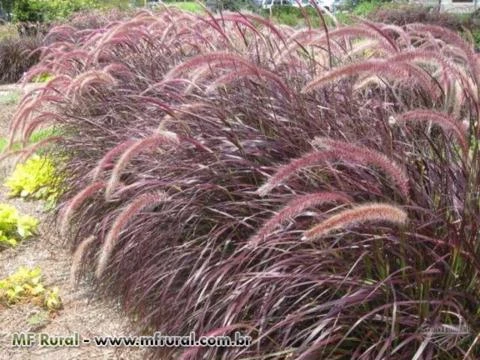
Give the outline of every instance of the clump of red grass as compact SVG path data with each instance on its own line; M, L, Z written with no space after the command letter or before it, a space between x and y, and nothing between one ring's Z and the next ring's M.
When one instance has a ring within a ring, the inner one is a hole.
M455 34L440 27L396 27L368 22L351 27L325 30L298 30L274 25L249 14L196 16L169 9L154 15L143 11L131 20L115 22L99 30L76 31L62 26L49 35L63 40L44 49L42 61L29 75L48 70L58 77L24 99L11 127L12 142L44 114L46 104L55 109L51 120L65 131L65 140L52 151L70 155L65 170L71 184L58 209L76 254L72 276L75 280L80 270L98 266L99 289L120 298L126 311L137 316L142 331L158 330L171 335L226 334L241 328L254 339L250 347L186 349L154 349L157 355L212 359L263 358L333 359L338 358L478 358L477 337L480 257L478 243L480 216L477 192L480 185L478 134L480 64L471 47ZM439 333L435 328L469 329L461 336Z
M26 72L39 61L39 53L35 51L42 45L42 38L38 36L31 36L27 37L8 37L0 40L0 84L14 83L20 80L24 74Z
M474 16L459 16L459 15L446 12L441 12L438 8L434 8L426 6L409 4L405 4L400 6L391 6L381 7L377 10L369 14L369 18L375 21L388 24L403 26L410 23L421 23L441 26L456 31L461 31L465 29L472 31L479 25L475 26Z

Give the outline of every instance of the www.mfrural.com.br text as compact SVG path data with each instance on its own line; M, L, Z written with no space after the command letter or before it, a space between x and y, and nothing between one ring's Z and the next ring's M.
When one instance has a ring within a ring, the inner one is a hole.
M34 346L45 347L78 347L84 345L92 345L100 347L203 347L246 347L250 345L252 340L250 336L243 335L239 332L235 332L232 336L198 336L193 331L187 336L170 336L157 332L150 336L102 336L82 337L79 333L75 333L60 336L43 333L26 333L13 333L11 337L11 345L15 347L30 347Z

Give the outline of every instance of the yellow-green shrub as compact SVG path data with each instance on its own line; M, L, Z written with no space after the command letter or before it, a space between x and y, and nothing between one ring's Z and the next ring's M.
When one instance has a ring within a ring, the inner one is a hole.
M0 204L0 247L11 247L16 246L19 241L31 237L36 231L38 224L38 220L33 217L26 215L20 215L15 207L7 204Z
M58 293L58 288L46 288L42 283L42 278L41 269L37 267L32 269L24 267L20 267L15 273L4 279L0 280L0 303L7 305L12 305L21 302L30 301L51 311L59 310L62 306L62 303Z
M48 206L53 206L61 193L62 182L62 178L59 173L53 160L48 157L35 154L24 163L18 164L11 175L7 179L5 184L10 191L10 196L21 197L27 199L32 199L45 200Z

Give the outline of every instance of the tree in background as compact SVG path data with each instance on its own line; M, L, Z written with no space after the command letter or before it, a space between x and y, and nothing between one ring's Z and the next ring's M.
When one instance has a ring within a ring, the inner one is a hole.
M13 11L13 8L15 0L0 0L0 13L4 14L5 18L7 21L11 21L11 15Z
M62 19L67 17L73 13L78 11L90 9L107 8L116 7L125 8L130 5L130 0L0 0L0 10L6 15L6 19L23 22L50 22L58 19Z

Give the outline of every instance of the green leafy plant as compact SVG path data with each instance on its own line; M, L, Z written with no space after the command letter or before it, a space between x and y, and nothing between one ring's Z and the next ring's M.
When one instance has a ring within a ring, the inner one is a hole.
M34 144L51 137L57 136L61 136L62 132L58 128L52 127L48 127L40 129L33 132L28 141L28 145ZM7 146L8 141L5 137L0 137L0 152L3 152ZM21 149L22 147L20 142L14 142L12 145L12 150L16 151ZM2 103L2 99L0 96L0 106Z
M472 32L472 36L474 40L476 48L479 49L480 49L480 28Z
M47 72L45 72L43 73L38 75L32 79L32 82L39 83L45 83L52 79L53 77L53 75Z
M37 329L44 327L49 321L48 312L44 311L39 312L32 315L27 318L27 323Z
M36 0L16 0L14 8L14 19L20 21L47 22L68 17L71 13L78 11L97 7L96 1L91 0L52 0L48 1Z
M304 25L308 22L305 18L305 13L309 18L308 20L313 27L319 27L321 23L316 11L313 7L305 7L303 10L295 7L289 6L275 6L270 10L262 9L260 12L261 15L265 17L269 17L271 13L272 19L277 23L292 26L297 26ZM330 20L327 16L325 21L329 22Z
M194 2L173 2L175 3L168 4L168 6L175 7L182 10L194 13L200 13L204 12L204 10L198 3Z
M68 18L73 13L85 10L99 9L118 8L124 9L128 8L128 0L122 0L108 1L104 0L100 1L90 0L51 0L47 1L43 0L16 0L13 11L14 19L18 21L39 22L49 22Z
M377 11L380 7L385 8L389 6L388 2L379 0L372 0L368 1L363 1L358 4L353 10L353 13L358 16L365 17L374 12Z
M9 247L13 247L17 245L19 241L31 237L36 231L38 224L38 220L33 217L26 215L20 215L16 208L7 204L0 204L0 246Z
M42 282L42 276L41 269L38 267L33 268L21 267L14 273L5 279L0 280L0 303L8 306L23 302L31 302L44 308L51 312L57 311L62 308L62 302L59 295L59 291L57 287L51 288L47 288Z
M24 163L18 164L13 172L7 179L5 184L10 191L10 196L28 199L46 200L48 208L52 207L61 193L62 182L62 178L58 172L54 161L48 157L35 154Z

